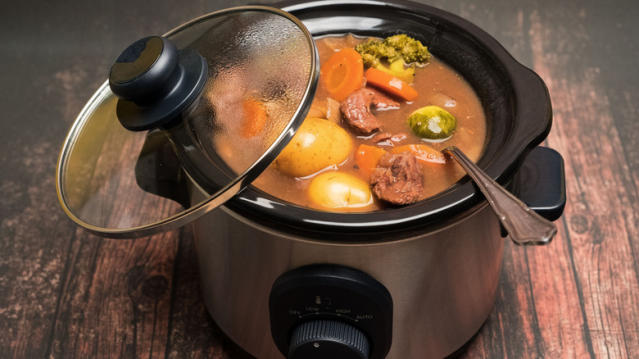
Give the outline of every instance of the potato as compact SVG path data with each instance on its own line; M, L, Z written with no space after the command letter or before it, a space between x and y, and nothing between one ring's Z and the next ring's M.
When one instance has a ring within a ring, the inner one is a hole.
M373 199L368 183L352 175L342 172L333 171L323 173L313 178L308 188L308 193L309 197L314 204L324 208L353 208L364 207L371 204Z
M336 124L324 119L310 117L305 120L296 133L291 141L283 150L276 159L275 163L278 169L284 173L296 177L305 177L317 172L330 166L342 163L349 155L353 146L353 142L349 134L342 128Z

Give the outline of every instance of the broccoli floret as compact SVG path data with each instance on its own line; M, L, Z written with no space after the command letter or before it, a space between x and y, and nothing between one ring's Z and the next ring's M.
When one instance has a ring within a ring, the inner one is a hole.
M376 56L370 53L362 53L362 58L365 66L369 67L373 67L378 65L379 63L379 58Z
M422 65L428 62L430 58L430 54L426 46L422 45L420 41L414 39L404 34L387 37L385 40L373 39L356 46L356 50L360 53L366 66L375 66L379 63L381 59L385 59L390 63L401 58L406 64L417 63Z
M384 43L396 49L407 64L413 63L426 64L430 59L430 54L426 46L425 46L419 41L404 34L397 35L391 36L384 40Z
M357 45L355 49L361 54L365 65L368 66L373 66L377 65L382 58L394 58L398 56L398 52L394 47L386 45L382 40L375 39L371 39L366 42Z

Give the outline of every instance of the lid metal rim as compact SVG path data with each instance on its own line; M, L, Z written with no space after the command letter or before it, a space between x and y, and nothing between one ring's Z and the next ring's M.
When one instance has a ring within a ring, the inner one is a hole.
M319 74L317 66L319 62L312 35L300 20L287 12L277 8L266 6L239 6L209 13L193 19L165 33L162 37L168 37L188 27L211 17L243 11L263 11L277 14L286 18L294 23L304 34L312 51L308 81L302 99L291 120L278 137L259 159L235 179L214 194L210 198L167 218L149 224L126 228L105 228L91 224L76 216L66 202L63 187L63 175L66 165L66 160L89 116L104 97L112 93L109 88L108 80L103 83L93 95L75 119L65 139L59 155L56 170L56 190L59 202L66 215L78 225L94 234L106 237L119 239L141 237L179 228L197 219L221 205L236 195L258 176L265 166L257 166L264 160L272 161L291 139L302 122L314 95Z

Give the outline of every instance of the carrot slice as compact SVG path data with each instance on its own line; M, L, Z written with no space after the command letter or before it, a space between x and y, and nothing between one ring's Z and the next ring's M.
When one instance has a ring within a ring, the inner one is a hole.
M416 156L417 160L423 163L428 164L446 164L446 159L442 152L437 150L432 147L425 144L410 144L408 145L404 145L393 148L390 152L394 154L405 152L411 152Z
M252 98L249 98L243 101L243 107L244 121L241 130L241 135L245 138L254 137L262 131L266 123L267 119L266 110L262 102Z
M418 95L417 91L405 82L394 76L383 71L374 68L370 68L364 73L368 84L375 86L391 94L402 98L408 101L414 100Z
M355 154L355 161L358 167L361 174L367 177L369 177L375 168L376 168L377 164L382 156L387 153L384 149L377 147L364 144L360 144Z
M324 85L331 97L340 102L346 99L348 95L361 87L363 82L363 61L361 55L352 48L344 48L331 56L326 63L321 66L320 75Z

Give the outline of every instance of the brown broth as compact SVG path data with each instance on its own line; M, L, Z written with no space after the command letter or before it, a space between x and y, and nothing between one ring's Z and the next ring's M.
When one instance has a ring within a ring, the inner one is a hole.
M408 136L401 144L409 144L424 143L422 139L414 135L408 126L406 119L415 110L426 105L437 105L446 109L457 118L457 127L452 137L446 141L437 143L425 142L429 145L439 150L451 145L457 146L475 162L480 158L484 145L486 134L486 121L480 101L469 84L455 70L433 56L430 63L416 70L413 86L420 95L414 102L402 102L399 109L393 110L374 112L383 124L381 132L402 133ZM272 164L253 182L254 186L278 198L302 206L326 210L313 204L308 197L306 190L312 180L312 176L302 179L289 176L278 171ZM449 161L445 164L422 165L424 176L424 199L446 190L466 174L459 166ZM349 36L327 37L316 40L321 63L327 60L333 52L345 47L353 47L364 39ZM361 176L355 165L354 152L360 144L374 145L369 136L358 136L342 121L341 126L354 136L353 152L346 161L339 165L339 170L356 176L368 182L368 179ZM374 203L366 207L331 210L342 212L365 212L384 208L385 204L375 198ZM328 93L320 80L315 99L321 101L327 97ZM454 99L455 107L446 106L446 102Z

